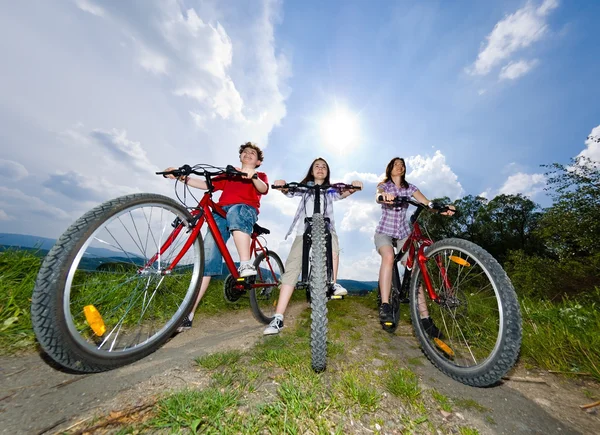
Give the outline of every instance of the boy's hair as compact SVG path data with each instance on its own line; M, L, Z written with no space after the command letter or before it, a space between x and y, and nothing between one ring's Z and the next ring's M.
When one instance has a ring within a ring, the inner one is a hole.
M240 157L245 148L250 148L256 151L258 159L261 163L256 166L257 167L258 167L262 164L264 156L262 150L255 144L251 142L247 142L244 144L240 145L239 152Z
M318 161L323 161L325 164L327 168L327 174L324 181L325 186L330 184L330 171L329 166L326 160L322 158L318 157L311 164L304 179L301 182L301 184L305 184L309 181L313 181L314 183L315 177L314 179L313 168L314 164Z
M391 180L391 173L396 160L400 160L403 164L405 169L407 168L406 167L405 160L402 158L398 157L394 157L386 166L385 175L383 182L380 184L386 183ZM400 182L400 187L404 188L408 188L408 184L405 179L405 175L406 171L405 172L401 177Z

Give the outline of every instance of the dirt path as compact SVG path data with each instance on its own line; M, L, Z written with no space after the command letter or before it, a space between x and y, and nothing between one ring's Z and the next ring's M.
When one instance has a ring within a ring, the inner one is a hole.
M249 311L238 311L221 317L204 320L204 333L197 327L175 337L154 354L134 364L109 372L91 375L75 375L62 372L43 362L39 355L32 355L0 359L0 434L24 434L55 433L96 415L106 415L113 411L138 405L155 393L195 386L201 387L206 380L199 376L193 360L199 356L225 349L248 349L262 338L262 326L256 323ZM532 373L518 369L509 375L514 379L494 388L481 389L468 387L449 379L427 362L411 368L418 373L424 386L434 388L447 396L471 399L487 409L485 415L476 412L454 415L450 418L462 418L478 427L483 434L600 434L600 420L597 407L586 413L578 407L591 401L584 391L593 391L599 386L585 379L570 381L550 374ZM403 326L392 338L389 349L406 359L423 357L409 329ZM292 326L306 304L300 304L291 308L285 323ZM372 318L373 333L379 333L373 312L365 308L365 312L359 315ZM362 350L358 345L353 351L359 358ZM515 380L520 378L536 382L526 382Z

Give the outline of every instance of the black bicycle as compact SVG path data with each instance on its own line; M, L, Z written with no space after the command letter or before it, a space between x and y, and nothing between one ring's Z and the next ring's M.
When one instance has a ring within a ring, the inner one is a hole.
M303 252L301 281L297 283L296 288L306 290L307 299L311 307L311 363L313 370L320 373L326 369L327 348L327 309L326 304L329 299L341 299L342 296L334 296L333 279L332 238L329 226L329 219L321 213L321 195L331 189L341 192L352 190L360 190L360 187L342 183L337 183L329 185L322 185L311 183L291 182L281 186L271 185L275 189L314 191L314 209L312 217L305 218L305 228L303 236Z
M482 387L495 384L513 367L519 354L522 337L522 323L519 305L512 283L499 263L484 249L469 241L456 238L444 239L434 242L423 234L417 222L419 216L426 206L408 197L396 197L393 206L405 208L409 204L417 207L410 219L412 230L406 241L395 257L390 298L394 321L383 323L383 328L392 334L398 326L400 303L409 302L412 325L423 352L432 363L445 374L464 384ZM406 255L406 263L404 273L401 280L397 264ZM420 321L424 312L437 327L432 329L431 324ZM439 213L448 210L446 206L433 204Z

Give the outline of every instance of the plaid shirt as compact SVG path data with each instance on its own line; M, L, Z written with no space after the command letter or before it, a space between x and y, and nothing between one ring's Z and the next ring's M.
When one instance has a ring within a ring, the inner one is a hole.
M387 204L381 204L382 208L382 216L376 229L376 233L384 234L396 238L401 239L407 237L410 233L411 229L406 217L407 203L405 207L393 207ZM402 188L395 185L392 180L377 186L382 189L385 193L389 193L398 196L412 196L414 192L418 190L417 187L409 183L407 188Z

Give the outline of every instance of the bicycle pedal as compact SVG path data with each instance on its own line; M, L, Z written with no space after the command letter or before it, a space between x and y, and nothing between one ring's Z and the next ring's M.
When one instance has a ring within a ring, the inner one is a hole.
M383 325L388 326L394 326L394 323L392 322L383 322Z
M329 298L332 299L343 299L343 296L339 295L333 295Z

